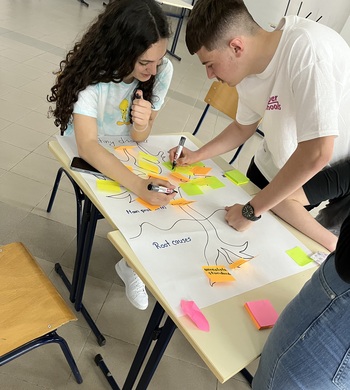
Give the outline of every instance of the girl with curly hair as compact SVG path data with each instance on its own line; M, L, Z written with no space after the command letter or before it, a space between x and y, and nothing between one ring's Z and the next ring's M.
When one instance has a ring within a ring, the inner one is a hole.
M170 32L166 16L159 5L153 0L117 0L109 2L105 9L61 62L55 83L48 98L49 102L55 103L55 108L51 109L56 127L60 127L61 135L68 135L74 133L79 155L106 176L116 181L149 203L156 205L166 205L176 194L169 195L147 190L147 186L151 183L151 179L143 179L128 170L117 158L98 143L98 136L109 135L127 135L137 142L142 142L148 137L157 114L163 103L171 81L173 66L165 56ZM148 304L148 298L143 283L123 259L115 265L119 275L125 283L127 297L138 309L145 309ZM173 185L166 181L152 178L152 183L174 189Z

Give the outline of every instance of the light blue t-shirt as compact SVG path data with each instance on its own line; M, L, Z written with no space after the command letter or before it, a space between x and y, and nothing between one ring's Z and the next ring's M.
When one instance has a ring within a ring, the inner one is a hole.
M85 90L81 91L78 96L78 100L74 105L73 113L89 116L97 119L98 133L99 136L108 135L129 135L130 127L130 108L134 91L138 84L138 80L135 79L132 83L128 84L123 82L117 83L112 82L106 83L100 83L88 86ZM173 72L173 66L168 58L164 58L162 64L158 67L158 71L155 78L155 82L153 90L153 95L152 110L157 111L162 107L167 92L169 88ZM69 135L73 134L74 128L74 123L69 126L63 135Z

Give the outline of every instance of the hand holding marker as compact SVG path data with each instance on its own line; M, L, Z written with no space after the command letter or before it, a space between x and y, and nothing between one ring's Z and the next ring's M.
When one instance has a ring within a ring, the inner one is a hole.
M186 140L186 138L182 136L180 139L179 144L177 148L176 152L174 156L172 167L173 170L176 166L177 160L180 156Z
M151 184L150 184L147 186L148 190L152 191L156 191L156 192L168 194L177 193L177 191L173 189L162 186L155 185Z

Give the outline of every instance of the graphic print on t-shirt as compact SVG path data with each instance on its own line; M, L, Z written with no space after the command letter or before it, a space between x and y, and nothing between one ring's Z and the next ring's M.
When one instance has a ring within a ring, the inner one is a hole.
M129 103L127 99L123 99L119 105L119 108L121 112L122 120L123 121L116 121L117 125L121 126L126 125L130 125L130 121L131 120L127 121L127 117L129 105Z

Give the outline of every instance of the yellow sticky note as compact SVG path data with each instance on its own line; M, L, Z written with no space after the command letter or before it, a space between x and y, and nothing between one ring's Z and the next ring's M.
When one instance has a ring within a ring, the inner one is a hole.
M225 172L225 176L229 178L231 181L237 185L240 185L245 184L249 182L249 178L248 178L242 173L239 170L235 169L233 170L232 170Z
M298 265L303 266L313 261L300 247L296 247L294 248L286 251L286 252Z
M111 180L97 179L96 181L96 185L99 190L104 191L112 192L117 193L121 192L121 189L119 183L116 182Z
M156 210L162 206L156 205L152 205L149 203L140 198L136 198L137 201L141 204L153 211Z
M156 163L158 162L158 158L155 156L148 154L144 152L140 151L139 154L139 159L144 159L148 161Z
M159 171L159 167L156 165L145 160L140 160L139 159L138 164L142 169L156 173L160 172Z
M202 268L209 279L210 279L211 283L218 282L230 282L235 280L235 279L229 272L226 268L225 266L202 266Z
M229 265L230 268L233 269L240 267L241 265L247 262L247 261L241 258L237 260Z
M170 204L173 205L184 205L189 204L195 201L190 200L187 200L183 198L178 198L180 199L174 199L170 201Z

